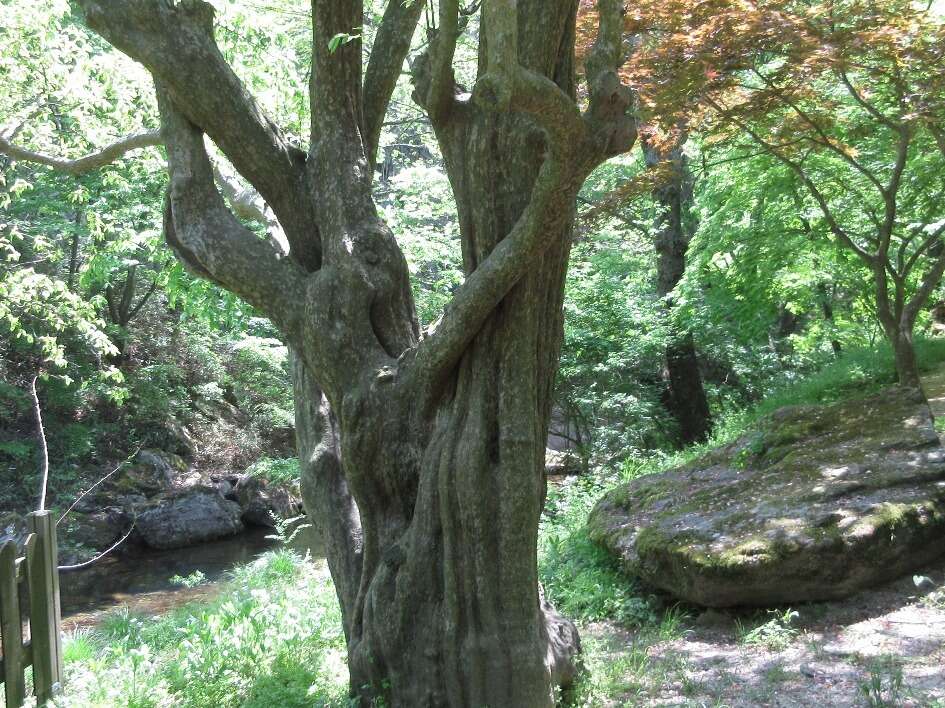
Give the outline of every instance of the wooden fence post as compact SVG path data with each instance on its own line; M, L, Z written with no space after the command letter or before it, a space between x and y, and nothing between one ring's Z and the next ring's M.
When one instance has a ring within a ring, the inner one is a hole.
M26 700L24 671L28 662L25 662L18 587L17 548L15 541L9 541L0 546L0 637L3 655L2 661L6 708L20 708ZM35 537L30 536L29 548L35 544Z
M60 692L62 686L63 664L60 626L61 618L59 593L58 556L55 520L49 511L30 512L28 519L30 529L36 536L35 553L27 555L30 603L30 623L33 664L33 681L37 704L41 706Z

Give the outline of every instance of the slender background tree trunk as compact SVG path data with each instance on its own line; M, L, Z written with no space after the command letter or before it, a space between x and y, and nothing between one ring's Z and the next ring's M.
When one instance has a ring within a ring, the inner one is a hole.
M667 317L671 321L672 304L667 298L680 281L685 271L687 250L691 236L686 223L686 217L692 197L692 178L682 147L684 141L670 148L659 148L647 140L644 144L644 155L647 165L652 168L668 162L670 169L668 179L654 190L653 196L657 206L655 246L657 251L657 293L666 300ZM665 377L667 384L667 406L678 423L680 438L684 444L705 441L711 432L712 422L693 338L690 331L679 332L670 323L671 339L665 350Z

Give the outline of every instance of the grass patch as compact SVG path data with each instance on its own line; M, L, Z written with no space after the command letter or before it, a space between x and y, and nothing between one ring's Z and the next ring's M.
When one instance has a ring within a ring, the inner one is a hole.
M741 643L754 646L762 646L774 652L782 651L792 644L799 634L798 630L792 623L800 616L797 611L789 609L783 611L775 610L770 610L766 613L769 619L763 622L746 625L736 619L736 635Z
M826 405L849 399L869 396L896 382L893 354L889 344L881 343L874 347L850 348L841 356L803 379L787 382L771 390L767 396L751 408L725 411L716 413L712 436L708 441L674 451L657 451L645 457L632 457L624 460L614 483L633 479L688 464L714 449L732 442L744 434L760 419L785 406ZM920 371L928 373L945 363L945 338L916 338L915 345Z
M620 571L619 564L613 556L590 540L585 526L588 513L603 491L601 483L592 479L575 478L567 486L551 488L539 535L539 576L548 597L560 612L573 619L584 621L611 620L627 627L650 625L658 622L658 602L635 582Z
M188 708L349 706L345 652L339 608L326 570L290 551L278 550L232 572L229 585L214 602L189 605L158 618L137 617L124 610L115 611L96 630L78 630L66 638L65 649L68 693L59 705L140 708L179 706ZM686 463L741 435L752 422L782 406L832 402L855 395L865 395L893 382L892 358L887 347L852 351L802 382L777 390L755 408L718 417L712 441L685 450L628 460L622 466L551 488L539 535L539 574L547 596L562 613L584 624L607 620L629 630L627 640L615 645L584 630L585 672L570 700L571 706L645 705L667 681L679 682L683 696L702 690L688 675L686 661L667 656L654 660L650 648L683 636L688 619L685 607L665 607L660 599L622 571L616 559L589 540L585 527L589 511L610 485ZM737 629L742 642L779 651L798 639L790 609ZM893 667L876 666L860 687L861 698L872 705L886 705L901 693L901 679ZM271 480L287 481L296 477L297 469L289 460L264 460L253 472ZM945 340L918 341L922 369L928 370L945 361ZM767 684L781 683L790 676L777 664L764 674ZM198 585L203 579L194 574L177 580L184 586Z
M867 678L858 684L859 693L866 705L872 708L891 708L902 705L903 691L903 677L901 661L897 656L883 655L874 659L869 665Z
M228 586L214 602L186 606L159 618L139 618L122 609L114 612L94 631L80 630L65 643L67 694L62 706L122 706L126 708L155 708L168 705L197 708L249 706L265 707L348 706L344 642L340 614L327 571L291 551L278 550L234 571Z
M646 643L636 642L628 646L613 646L598 638L588 638L585 642L585 673L574 689L568 705L574 708L592 708L616 700L621 701L616 705L639 705L642 698L646 696L653 681L658 678L655 664L648 653Z
M753 417L763 416L783 406L792 405L827 404L850 398L868 395L897 382L892 350L888 344L883 343L873 348L851 348L839 358L802 380L787 386L776 389L751 411ZM945 338L916 338L915 345L920 371L929 372L945 361Z

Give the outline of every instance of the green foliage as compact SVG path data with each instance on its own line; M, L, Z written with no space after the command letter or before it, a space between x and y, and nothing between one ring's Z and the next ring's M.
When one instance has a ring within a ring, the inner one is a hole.
M196 570L187 576L175 575L170 578L170 582L185 588L194 588L204 584L208 581L203 571Z
M856 395L866 395L896 382L896 376L891 348L885 341L873 347L850 348L843 356L797 382L783 383L766 397L753 411L755 415L764 415L786 405L829 404ZM934 339L920 338L915 341L920 370L929 371L945 361L945 339Z
M283 483L298 481L300 474L298 457L278 459L262 457L246 470L247 474L265 479L270 482Z
M33 455L34 451L33 446L17 440L5 441L0 442L0 456L5 456L15 461L22 461L27 459Z
M825 403L876 389L894 380L889 347L878 347L870 278L852 256L829 240L825 223L793 173L771 157L747 153L736 143L711 143L694 134L686 148L697 172L686 277L667 299L656 296L654 233L657 205L646 189L629 204L606 201L606 195L644 173L640 155L627 156L599 168L584 186L564 298L564 341L555 395L556 412L566 417L597 477L552 490L540 535L540 573L546 592L563 612L584 621L611 620L664 637L679 631L681 611L667 611L586 537L585 514L607 485L683 462L740 434L753 419L787 404ZM169 428L182 427L197 440L197 466L243 470L275 482L297 481L288 352L272 327L234 297L188 274L162 244L162 197L166 184L162 151L149 148L79 178L0 158L0 507L22 505L35 494L34 424L25 386L37 370L50 444L54 495L62 499L139 444L166 446ZM78 703L137 705L311 705L343 699L336 672L341 643L331 586L298 559L282 554L235 575L231 598L155 621L117 614L97 633L69 639ZM5 47L0 56L0 115L19 143L50 154L76 156L158 123L147 71L90 34L65 0L0 4ZM375 188L380 209L406 254L421 327L432 327L465 277L455 203L430 127L411 103L409 81L401 81L383 130ZM216 2L216 34L225 58L291 141L304 146L310 124L306 77L311 67L310 12L289 0L256 3ZM712 442L678 451L675 426L666 410L665 347L674 331L693 332L716 424ZM860 178L848 179L844 158L819 152L804 162L851 233L868 233L873 225L855 193L870 191ZM935 218L942 171L936 148L926 140L912 150L899 229ZM847 99L831 94L840 142L860 145L858 159L879 171L887 169L888 137L868 125ZM642 692L651 663L637 644L597 675L631 696ZM384 3L367 3L365 25L333 36L328 48L343 52L349 42L371 44ZM795 629L781 615L744 632L749 643L779 643ZM118 323L108 298L127 284L136 272L132 303L144 303L134 320ZM472 87L476 65L465 37L457 46L457 81ZM923 340L918 345L923 364L945 361L945 341ZM556 333L548 332L547 347L557 347ZM872 693L889 692L888 680Z
M565 329L555 396L556 404L576 428L582 455L596 464L609 465L624 457L672 445L676 433L661 398L666 387L661 375L669 332L661 299L655 294L656 262L650 230L653 215L652 206L646 199L620 209L605 212L606 218L592 217L593 208L580 221L567 276L564 301ZM601 166L588 180L581 194L582 202L597 204L622 181L641 169L638 158L627 157Z
M233 344L233 355L227 367L227 373L231 377L234 396L239 407L251 413L257 425L263 431L281 427L292 427L294 423L293 399L289 380L287 347L280 341L273 338L245 336Z
M589 621L609 619L626 626L641 626L656 622L658 606L653 597L645 594L637 583L623 574L613 556L589 540L584 525L588 511L600 496L601 487L596 484L578 482L562 489L553 488L549 495L547 513L542 522L539 544L539 575L546 594L559 611L572 618Z
M753 626L746 626L740 620L736 620L736 632L741 642L745 644L762 646L772 651L782 651L792 644L798 634L797 628L793 626L793 622L799 617L799 612L789 609L781 611L777 610L770 610L766 613L771 618Z
M592 639L585 644L586 658L586 668L570 698L564 705L575 708L594 708L620 701L617 705L641 705L646 693L647 683L654 679L658 681L660 677L655 675L655 666L649 654L647 641L639 641L620 647L619 651L605 645L598 639Z
M902 705L903 693L903 677L901 660L892 656L883 656L871 662L868 668L868 678L858 684L857 688L866 705L870 708L892 708Z
M455 215L455 202L446 176L442 169L421 164L408 167L399 172L390 180L390 193L380 196L384 211L383 215L396 237L407 258L420 324L425 327L431 325L441 314L452 293L463 280L458 227Z
M90 630L83 628L76 628L65 634L63 644L63 658L65 663L83 663L93 660L100 648L99 644Z
M326 571L288 551L276 551L234 572L228 592L210 604L186 606L161 618L138 618L120 610L80 640L97 648L94 654L67 646L67 674L65 706L154 706L175 705L191 707L262 706L346 706L347 680L343 657L344 644L339 611Z

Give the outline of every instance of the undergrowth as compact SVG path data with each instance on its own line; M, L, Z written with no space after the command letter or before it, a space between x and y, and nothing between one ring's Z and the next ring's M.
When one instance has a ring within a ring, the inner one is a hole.
M646 589L639 581L622 573L616 558L589 540L585 524L592 507L611 486L691 462L716 447L727 444L745 433L756 421L783 406L829 404L848 398L873 394L896 381L890 348L884 345L874 349L851 349L842 357L807 378L773 391L753 408L726 412L717 415L711 440L676 451L658 451L646 457L627 458L619 467L597 471L593 476L570 480L562 486L550 488L539 539L539 574L547 596L561 612L581 623L608 621L633 632L634 642L615 651L593 637L584 643L586 671L570 703L575 706L599 705L609 697L621 696L621 700L639 700L654 683L655 666L645 649L656 641L679 635L685 626L685 608L667 608L660 596ZM799 633L792 624L796 614L788 610L738 631L742 643L778 650L791 643ZM920 369L927 372L945 361L945 340L916 340ZM869 686L874 696L879 689Z
M326 569L288 550L278 550L234 571L228 585L216 601L186 606L159 618L139 618L119 609L94 630L76 630L66 637L65 648L68 693L58 706L120 706L127 708L188 707L347 706L347 674L340 612ZM589 511L606 490L613 485L690 461L713 447L738 437L753 421L783 405L827 403L855 394L866 394L890 383L891 360L887 350L854 351L804 381L774 393L752 410L719 416L712 441L683 450L627 460L621 465L551 487L539 533L539 575L546 594L561 612L585 626L602 620L622 627L632 639L616 648L591 633L585 633L585 674L569 699L572 706L597 706L617 695L623 700L643 700L660 682L660 672L687 675L670 661L652 661L647 649L654 643L682 636L688 622L686 607L666 605L663 599L623 573L616 559L589 540L585 526ZM743 643L779 646L794 639L793 615L785 614L740 632ZM881 676L863 684L861 694L876 705L899 689L895 681ZM945 360L945 341L918 342L922 368L926 370ZM199 582L198 577L179 578L184 585Z
M173 705L190 708L328 706L347 706L347 674L340 614L327 571L291 551L282 550L266 554L253 563L234 570L225 591L213 602L185 606L160 618L137 617L121 609L111 613L95 630L78 630L67 636L64 650L68 693L58 705L74 707L109 706L128 708L155 708Z

